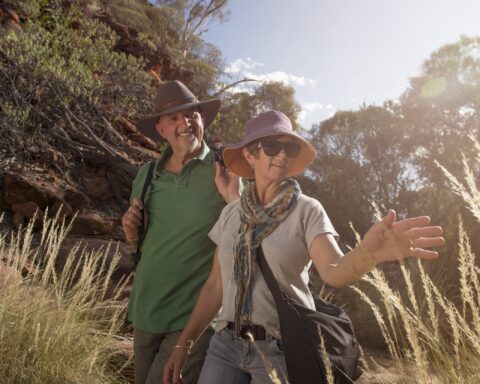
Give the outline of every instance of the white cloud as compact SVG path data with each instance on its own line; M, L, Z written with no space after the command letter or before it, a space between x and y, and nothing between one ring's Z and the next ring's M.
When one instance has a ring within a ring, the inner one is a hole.
M262 67L265 65L262 63L253 61L250 57L245 58L247 59L238 59L229 64L225 69L225 72L228 73L232 74L243 73L256 67Z
M310 86L314 87L317 85L317 81L312 79L305 78L304 76L298 76L284 72L280 71L276 71L264 74L255 74L252 72L247 72L243 72L246 77L251 78L255 80L264 82L271 81L285 83L283 84L294 86Z
M307 122L307 118L308 116L308 120L312 120L312 118L325 114L320 112L326 110L325 106L317 102L305 102L300 104L302 109L301 110L298 116L298 117L300 124L303 124Z
M301 104L302 109L306 111L307 112L311 112L324 109L324 106L321 104L317 102L308 102Z
M276 71L265 73L258 73L258 67L264 67L264 64L259 62L255 62L252 58L248 57L245 59L237 59L230 63L225 69L226 73L248 78L262 82L274 81L283 83L287 85L304 87L307 86L315 88L317 84L317 80L310 79L303 76L299 76L280 71ZM234 91L245 91L251 88L247 85L243 85L233 90Z
M239 58L230 63L225 69L226 73L238 79L245 78L255 80L255 82L249 82L241 83L236 86L229 89L228 92L236 93L237 92L244 92L253 93L255 88L262 82L279 82L294 87L298 94L299 88L316 88L318 81L302 76L296 75L282 71L274 71L265 73L261 73L261 69L265 64L257 62L248 56L246 59ZM300 124L309 123L320 119L333 109L332 104L324 105L317 102L306 102L301 104L301 110L298 117Z
M299 113L298 116L298 120L300 124L303 124L304 123L306 119L307 113L303 108Z

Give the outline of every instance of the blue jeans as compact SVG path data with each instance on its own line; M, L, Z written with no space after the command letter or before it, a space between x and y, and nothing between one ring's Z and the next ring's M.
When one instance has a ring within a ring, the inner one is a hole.
M201 372L198 384L267 384L272 382L268 372L273 370L281 383L288 383L287 379L285 359L283 351L283 346L280 340L258 340L254 342L240 338L235 337L232 330L228 329L223 329L212 337L205 362Z

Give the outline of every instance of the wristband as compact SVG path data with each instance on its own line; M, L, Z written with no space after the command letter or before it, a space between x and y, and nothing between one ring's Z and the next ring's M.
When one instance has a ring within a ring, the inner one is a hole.
M173 346L172 350L175 349L186 349L188 354L190 354L191 350L193 346L194 342L193 340L187 340L186 345L177 345Z

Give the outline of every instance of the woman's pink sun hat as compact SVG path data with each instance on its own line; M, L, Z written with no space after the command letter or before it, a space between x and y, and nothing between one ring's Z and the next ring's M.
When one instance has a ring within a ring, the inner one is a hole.
M242 148L256 140L272 136L285 135L291 136L301 144L301 149L299 155L292 159L292 164L287 176L294 176L302 173L312 162L316 156L316 151L311 144L297 133L293 131L290 119L284 113L277 111L270 111L256 115L245 124L245 137L240 142L226 147L223 153L224 162L229 170L243 178L250 179L254 179L254 172L242 154Z

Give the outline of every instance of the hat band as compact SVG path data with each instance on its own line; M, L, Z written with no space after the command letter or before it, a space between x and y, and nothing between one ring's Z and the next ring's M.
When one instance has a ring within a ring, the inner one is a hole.
M156 113L161 113L169 109L177 106L194 102L196 102L198 101L194 98L187 98L185 99L175 100L165 104L158 108L157 109L155 112Z

